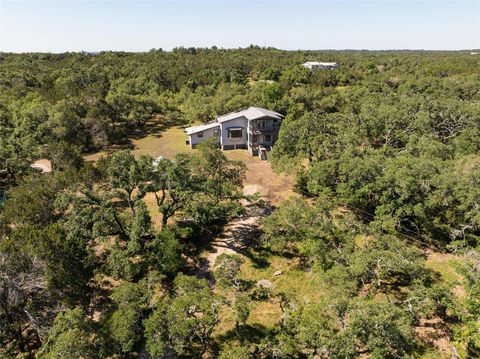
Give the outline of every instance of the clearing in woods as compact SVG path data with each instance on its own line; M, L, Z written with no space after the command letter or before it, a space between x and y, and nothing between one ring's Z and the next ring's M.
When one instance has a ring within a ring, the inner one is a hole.
M272 282L272 292L278 291L295 294L304 299L317 297L319 292L319 275L311 272L307 273L300 269L295 260L288 259L265 252L255 253L246 245L248 242L258 240L258 228L261 217L283 200L293 195L293 180L285 175L274 173L269 162L261 160L257 157L250 157L246 150L233 150L224 152L229 159L241 161L247 166L246 176L243 190L245 195L259 194L266 204L265 208L255 208L247 207L244 215L231 221L222 232L200 256L201 267L196 274L200 276L211 278L211 270L218 255L222 253L237 253L245 258L245 263L242 268L242 279L256 282L267 279ZM149 155L155 158L161 156L172 159L177 153L186 153L194 151L185 143L186 135L181 127L171 127L160 131L149 131L142 136L135 137L126 148L130 148L136 156ZM281 317L280 305L276 302L256 302L248 321L249 324L261 327L272 327ZM155 224L161 224L161 218L158 212L153 195L148 195L145 199ZM234 324L233 318L226 316L221 319L221 324L215 332L220 335L233 328ZM107 155L110 151L105 151L85 156L85 161L96 161L102 156ZM274 277L273 273L280 270L284 273L280 276Z

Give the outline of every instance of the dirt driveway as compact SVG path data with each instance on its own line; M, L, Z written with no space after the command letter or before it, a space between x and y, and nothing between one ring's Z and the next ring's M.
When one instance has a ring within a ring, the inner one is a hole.
M246 178L244 184L244 194L250 195L258 192L265 201L274 206L289 197L293 194L293 186L294 182L291 177L289 177L283 174L276 174L272 169L271 164L267 161L263 161L256 157L249 156L246 150L237 150L233 151L226 151L224 152L229 159L241 161L246 164L247 168Z

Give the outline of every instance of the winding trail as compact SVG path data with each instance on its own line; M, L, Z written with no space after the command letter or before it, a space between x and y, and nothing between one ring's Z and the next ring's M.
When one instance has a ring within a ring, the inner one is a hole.
M242 216L232 219L224 228L220 235L215 238L211 243L210 247L201 255L196 274L198 277L212 279L212 273L216 258L223 253L230 254L245 254L249 245L258 242L260 235L260 231L259 227L261 218L269 214L272 208L280 202L292 195L292 180L284 175L277 175L273 171L269 162L250 157L246 158L243 154L238 158L236 153L228 153L227 156L243 161L247 166L247 172L243 190L244 195L249 195L258 194L266 203L262 206L249 205L245 200L245 212Z

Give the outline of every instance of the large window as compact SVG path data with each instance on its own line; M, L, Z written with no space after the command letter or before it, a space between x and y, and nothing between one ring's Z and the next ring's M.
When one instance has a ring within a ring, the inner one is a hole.
M199 132L197 134L198 139L199 138L203 138L203 131Z
M242 138L243 134L243 130L241 129L230 129L228 132L228 137L231 139L235 139Z

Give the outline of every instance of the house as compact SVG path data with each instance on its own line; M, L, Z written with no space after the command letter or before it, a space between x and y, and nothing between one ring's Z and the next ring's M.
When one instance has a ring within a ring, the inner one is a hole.
M214 121L199 125L186 128L185 131L189 138L188 143L193 148L205 140L213 136L216 137L220 146L223 150L236 149L247 149L250 155L260 157L266 160L266 151L270 150L272 146L278 138L278 132L283 116L276 112L261 108L253 107L219 117Z
M333 62L306 62L302 64L305 67L311 70L328 69L335 69L339 67L339 66L337 63Z

